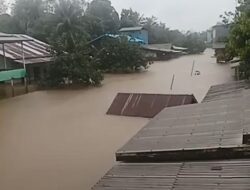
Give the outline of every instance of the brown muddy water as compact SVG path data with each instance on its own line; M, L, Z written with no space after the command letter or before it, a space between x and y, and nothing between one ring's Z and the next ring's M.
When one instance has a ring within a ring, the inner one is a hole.
M215 63L215 59L211 58L213 51L208 49L203 55L186 56L166 62L167 61L157 62L151 66L149 71L139 74L117 75L107 75L102 87L85 90L75 90L41 91L10 99L0 101L0 190L88 190L96 183L115 162L114 152L119 148L147 123L148 119L111 116L105 114L117 92L166 93L183 93L194 94L199 101L203 98L211 85L224 83L232 80L230 69L228 65L219 65ZM191 72L192 64L195 59L195 69L201 72L200 76L190 76ZM170 89L171 82L173 74L175 74L175 80L172 92Z

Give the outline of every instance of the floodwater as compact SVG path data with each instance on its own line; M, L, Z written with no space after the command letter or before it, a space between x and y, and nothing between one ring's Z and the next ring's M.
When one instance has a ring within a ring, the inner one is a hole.
M26 95L0 101L0 190L87 190L97 182L115 162L115 151L119 148L147 123L148 119L111 116L105 114L117 92L165 93L177 93L194 94L200 102L211 85L224 83L232 80L230 69L228 65L218 65L212 57L213 51L208 49L203 55L191 55L168 61L157 62L150 67L149 71L138 74L114 75L107 75L102 87L78 90L40 91ZM194 71L200 71L200 76L191 76L191 71L194 60L195 66ZM175 76L172 92L170 89L173 73Z

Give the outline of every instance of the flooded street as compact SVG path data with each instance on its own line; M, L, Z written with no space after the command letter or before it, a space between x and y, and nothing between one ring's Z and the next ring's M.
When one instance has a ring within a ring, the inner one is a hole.
M228 65L222 65L216 64L215 58L212 58L213 50L208 49L204 54L198 55L190 55L169 61L155 62L148 71L138 74L114 75L107 75L102 87L80 90L41 91L10 99L0 101L0 190L87 190L98 181L115 162L115 151L119 148L147 123L149 119L111 116L105 114L117 92L162 93L194 94L198 101L202 100L210 86L231 81L231 70ZM194 71L200 71L200 76L191 76L193 61L195 62ZM173 75L175 75L175 79L172 92L170 87Z

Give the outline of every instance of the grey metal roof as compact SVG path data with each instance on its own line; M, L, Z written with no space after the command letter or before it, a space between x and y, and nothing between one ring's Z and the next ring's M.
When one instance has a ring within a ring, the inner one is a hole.
M217 43L213 43L212 47L214 48L212 49L225 49L226 47L226 43L222 42L215 42Z
M168 44L153 44L143 45L142 48L146 50L157 51L159 51L169 53L169 52L176 53L181 53L182 51L173 50L172 47L173 47L171 43L166 43Z
M118 31L123 32L135 31L139 31L145 29L143 27L139 26L137 27L128 27L122 28Z
M130 164L132 163L120 164L114 167L91 189L96 190L158 190L208 190L249 190L250 184L250 160L223 160L221 161L195 162L167 163L138 163Z
M49 51L50 46L49 45L31 37L26 35L17 35L16 33L15 38L21 39L25 39L21 41L23 41L23 45L25 58L27 64L38 63L42 63L46 61L51 61L52 57L52 56ZM22 63L22 50L21 45L19 41L8 41L4 44L5 48L5 57L19 63ZM0 47L0 56L3 56L3 48L1 44ZM0 40L1 42L1 38L0 36ZM9 37L12 38L14 37Z
M141 130L124 146L117 152L116 157L118 161L156 161L183 160L222 159L244 157L245 153L249 153L250 147L242 144L243 140L243 134L250 132L250 90L245 90L242 96L224 100L213 101L200 104L195 104L165 109L152 120Z
M217 85L211 87L203 100L203 102L208 102L212 101L229 99L233 98L242 97L245 89L249 89L250 87L250 83L246 81L231 81L233 82Z
M10 43L19 42L26 41L30 41L33 39L28 39L23 37L19 35L11 34L1 33L0 31L0 44L5 43Z

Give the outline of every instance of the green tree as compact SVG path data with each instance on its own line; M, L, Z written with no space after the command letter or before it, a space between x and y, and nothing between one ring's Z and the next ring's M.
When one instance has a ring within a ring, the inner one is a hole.
M16 0L14 4L14 6L12 12L14 19L18 21L19 26L21 29L20 33L30 34L29 33L30 31L39 18L43 15L45 7L44 6L44 1L40 0Z
M194 33L188 32L186 35L186 37L182 45L183 46L187 48L188 48L188 52L192 54L199 53L203 53L206 48L206 46L204 40L203 41L202 37L200 33Z
M65 36L64 41L65 51L70 52L74 50L79 37L85 35L83 24L81 21L82 17L83 17L84 11L79 5L79 1L75 0L62 0L55 4L55 15L57 23L56 26L56 35L59 36Z
M96 17L103 31L102 33L116 33L119 28L120 25L119 16L114 7L112 6L110 1L108 0L94 0L90 2L87 8L86 13L87 16Z
M20 29L18 21L16 20L11 16L7 14L4 14L0 15L0 32L9 33L20 33Z
M143 68L147 69L148 65L146 60L141 49L138 45L130 43L126 38L123 38L119 39L111 39L106 41L102 44L102 48L98 53L98 57L100 61L100 68L105 72L134 72L139 70Z
M83 23L81 22L83 15L83 8L79 5L79 1L75 0L63 0L58 2L55 6L55 15L57 22L56 28L53 34L50 39L50 43L52 47L52 51L55 59L55 63L51 65L50 71L49 82L53 85L75 84L90 85L88 84L96 85L100 83L103 78L101 71L97 68L98 64L97 59L90 56L90 51L86 45L86 36L83 29Z
M227 53L229 57L239 57L242 61L240 64L241 77L246 79L250 79L250 40L249 42L250 36L250 0L239 0L239 5L237 8L233 22L231 24L231 28L229 38L227 45Z
M121 17L120 21L121 23L121 27L131 27L140 26L142 23L144 19L143 15L139 15L141 14L137 12L132 10L133 9L123 9L121 13Z

